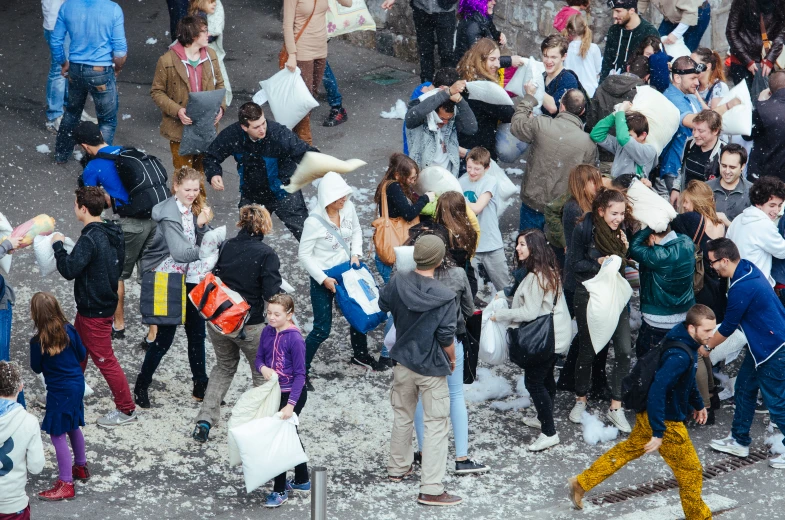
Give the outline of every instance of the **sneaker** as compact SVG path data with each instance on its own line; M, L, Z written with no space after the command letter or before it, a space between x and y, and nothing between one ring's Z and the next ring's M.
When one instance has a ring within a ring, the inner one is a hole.
M81 121L88 121L93 123L94 124L98 124L98 122L97 118L93 117L84 110L83 109L81 116Z
M45 125L46 130L48 131L56 134L58 132L60 124L62 120L63 116L60 116L52 120L47 121Z
M316 390L315 389L311 381L309 376L306 376L306 388L308 392L313 392Z
M348 115L344 107L331 107L329 114L327 118L322 125L325 127L333 127L343 123L348 120Z
M148 387L140 385L137 379L137 383L134 388L134 400L135 404L141 408L145 409L149 409L151 406L148 393Z
M264 504L263 503L264 507L271 508L275 508L280 507L284 503L288 501L288 493L289 492L285 491L282 493L273 492L268 495Z
M195 400L200 402L204 400L205 393L208 385L208 380L203 382L194 382L192 396Z
M583 412L587 409L587 401L576 401L569 415L569 420L576 424L580 424Z
M413 457L413 464L420 465L422 464L422 452L420 451L415 451Z
M527 426L531 428L537 429L541 429L542 427L541 422L535 417L525 416L523 419L523 423Z
M488 472L490 468L484 465L473 461L468 459L461 461L455 461L455 474L460 474L483 473Z
M548 436L541 432L538 437L532 444L528 446L528 450L532 452L542 451L549 448L554 446L560 443L560 440L558 434L554 434L553 436Z
M769 466L775 469L785 469L785 454L780 454L778 457L770 459L769 462Z
M112 328L111 334L112 340L117 340L126 338L125 337L125 328L121 329L115 329L113 325Z
M759 401L758 402L755 409L755 413L758 414L769 414L769 412L768 408L763 402Z
M306 492L311 492L311 485L310 481L301 484L295 483L293 479L288 479L285 484L285 488L287 492L293 491Z
M447 492L444 492L440 495L430 495L421 493L418 495L417 502L424 505L439 506L452 506L460 504L463 501L460 497L448 494Z
M626 418L624 411L621 407L617 409L609 409L606 415L607 419L623 433L630 433L632 429L629 423Z
M209 422L205 421L198 421L192 433L192 438L198 442L205 443L208 439L211 426Z
M81 466L73 465L72 468L72 478L75 480L84 481L88 481L91 476L90 472L86 464Z
M126 425L138 420L138 415L135 410L128 414L123 413L119 410L113 410L97 420L97 425L106 428L111 428Z
M366 368L371 370L378 371L380 370L377 361L373 357L366 353L358 356L353 356L350 361L351 364ZM388 369L387 366L384 370Z
M575 508L580 510L583 508L582 499L585 493L585 491L578 482L576 477L570 477L568 480L568 495Z
M749 454L749 449L747 446L743 446L737 443L735 439L730 434L728 437L721 439L710 441L710 447L716 451L718 451L740 457L747 457Z
M477 296L475 296L474 299L474 303L475 307L479 310L483 309L487 306L487 302L486 302Z
M393 368L394 364L394 361L389 357L382 357L380 356L378 363L379 365L383 365L387 368L383 368L382 370L388 370L386 369L389 368Z
M404 480L408 480L414 472L413 465L411 465L406 472L402 475L389 475L388 473L388 479L392 482L400 482Z
M49 501L57 501L70 499L75 497L74 482L65 482L59 479L55 483L53 488L38 494L39 499Z

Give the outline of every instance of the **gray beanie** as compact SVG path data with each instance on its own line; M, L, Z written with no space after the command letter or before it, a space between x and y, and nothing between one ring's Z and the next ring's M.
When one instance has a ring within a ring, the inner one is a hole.
M424 235L417 239L414 246L413 258L416 263L417 269L423 270L427 270L435 268L440 265L445 255L446 248L444 242L438 237L434 235Z

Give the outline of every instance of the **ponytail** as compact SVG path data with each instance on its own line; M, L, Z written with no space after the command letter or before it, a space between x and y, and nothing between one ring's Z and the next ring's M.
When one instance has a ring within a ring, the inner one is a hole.
M578 13L569 18L565 27L565 30L571 39L577 36L581 36L581 44L579 54L582 59L586 58L592 43L593 34L584 17Z
M726 78L723 61L718 52L705 47L700 47L693 52L695 53L705 65L711 65L711 74L709 78L709 84L712 85L719 81L725 82Z

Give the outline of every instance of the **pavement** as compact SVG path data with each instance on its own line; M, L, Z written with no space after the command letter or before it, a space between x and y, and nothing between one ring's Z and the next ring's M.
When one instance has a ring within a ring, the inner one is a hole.
M328 467L328 518L352 520L413 519L621 518L666 519L683 517L676 490L574 512L566 499L565 480L585 468L613 443L590 446L582 438L581 429L567 420L572 396L560 392L556 403L557 427L563 443L547 452L532 455L525 448L539 434L521 424L522 411L501 411L486 401L469 403L471 457L492 467L490 474L474 477L445 476L446 489L465 498L462 506L446 509L418 507L416 480L393 485L385 479L392 415L389 404L390 373L366 373L349 365L348 331L344 319L336 318L331 339L323 345L314 364L315 389L302 416L301 433L311 464ZM242 362L223 409L223 421L214 428L209 442L199 446L189 438L198 406L192 399L184 335L180 334L162 363L150 392L154 407L141 413L138 424L115 430L97 429L95 419L113 408L108 387L92 365L85 376L97 393L86 401L86 442L93 480L77 486L77 499L63 503L31 502L34 519L193 519L310 518L310 499L298 496L276 511L260 507L268 486L247 494L240 469L228 467L225 422L237 397L251 385L247 363ZM45 86L50 57L42 34L40 5L35 2L7 2L0 4L6 34L0 41L0 210L16 225L43 211L57 219L57 230L76 239L81 229L71 210L79 167L76 161L57 167L50 154L35 150L44 144L53 152L55 137L44 130ZM367 239L374 215L373 194L391 153L401 149L401 121L379 118L400 99L406 100L418 81L414 65L340 42L331 42L329 56L349 113L349 122L331 129L318 126L329 110L323 98L312 115L315 145L323 152L342 158L362 158L369 165L347 176ZM156 60L167 48L168 15L164 2L123 0L129 49L128 63L119 78L120 106L115 144L139 147L171 164L167 142L157 133L161 115L148 95ZM275 74L282 40L275 3L226 0L225 47L235 100L222 124L234 122L234 110L258 90L258 81ZM717 516L730 519L783 518L782 474L762 462L705 482L702 494ZM55 274L42 279L29 250L16 254L8 282L18 290L11 357L26 366L32 326L27 307L34 291L54 291L70 317L75 315L71 284ZM283 276L294 286L298 317L306 332L312 325L307 274L296 263L296 242L276 218L274 231L266 240L280 253ZM144 355L137 345L144 333L138 314L139 285L127 284L127 339L113 345L132 386ZM658 455L647 455L627 466L591 493L621 489L672 475ZM225 192L207 191L219 225L234 226L239 196L234 164L226 162ZM729 458L707 448L709 439L727 435L733 409L727 407L717 413L717 426L689 428L704 466ZM48 462L42 474L29 478L28 493L33 497L56 479L54 450L45 438ZM512 401L521 370L505 365L492 370L509 384L504 399ZM518 213L511 208L500 221L505 237L514 236ZM761 446L767 435L765 417L757 416L753 429L754 446ZM30 403L43 392L40 384L29 371L24 372ZM377 330L369 337L369 350L377 353L383 338ZM33 405L29 410L42 418L44 410ZM308 186L305 199L313 199L316 190ZM208 344L208 368L215 362ZM605 405L596 402L593 411L602 412Z

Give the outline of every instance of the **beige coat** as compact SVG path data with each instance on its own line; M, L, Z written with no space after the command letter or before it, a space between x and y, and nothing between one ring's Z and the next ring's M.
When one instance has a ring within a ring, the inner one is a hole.
M695 26L698 22L698 9L706 0L639 0L637 12L641 13L645 12L649 7L650 2L660 11L664 18L673 23L683 23L690 26Z

